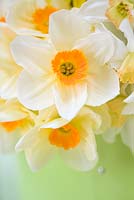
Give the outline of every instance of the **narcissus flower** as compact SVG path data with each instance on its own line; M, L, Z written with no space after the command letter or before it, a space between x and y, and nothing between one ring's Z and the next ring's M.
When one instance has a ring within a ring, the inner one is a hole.
M11 153L15 150L15 146L20 137L31 128L33 124L32 119L33 117L34 119L34 113L33 113L25 108L16 100L6 101L1 99L0 102L0 153Z
M49 22L49 18L51 14L58 10L62 8L69 8L69 4L67 1L63 0L15 0L11 7L10 8L7 18L7 22L12 29L19 34L34 35L39 36L43 36L48 33Z
M72 121L68 121L64 119L59 117L54 106L49 108L41 111L39 115L35 121L35 127L32 129L25 135L21 138L16 147L16 150L24 150L25 152L26 158L30 167L34 171L38 170L44 165L51 159L53 154L54 154L58 151L65 162L73 168L78 170L85 171L92 169L95 165L98 159L94 130L98 129L101 124L101 120L100 116L87 107L83 107L76 117Z
M78 112L83 105L86 104L93 106L98 106L108 101L118 95L119 91L119 82L117 73L107 64L112 60L112 58L116 59L120 51L120 56L124 56L124 43L112 36L109 32L105 31L89 34L89 24L75 12L62 10L50 16L49 40L43 40L28 36L20 36L15 39L11 45L12 53L16 62L24 68L24 70L21 74L18 83L18 97L21 103L32 110L41 110L55 104L61 116L66 119L72 119Z
M111 20L109 21L112 21L118 28L120 24L125 18L129 19L130 22L134 21L134 1L132 0L109 0L109 3L110 5L106 13L107 17Z
M11 99L16 97L16 84L19 74L20 73L22 68L15 63L15 61L14 61L10 51L10 43L16 36L16 34L10 30L7 24L1 24L0 27L0 50L1 48L0 55L0 97L6 99Z

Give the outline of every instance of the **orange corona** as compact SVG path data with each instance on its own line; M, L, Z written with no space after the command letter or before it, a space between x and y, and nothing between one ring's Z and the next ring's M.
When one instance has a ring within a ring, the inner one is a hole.
M66 125L60 128L56 129L53 130L49 136L49 140L51 144L56 146L59 147L66 149L64 150L68 150L68 149L76 147L79 144L80 140L80 136L78 130L74 127L72 125L68 124L69 125Z
M24 120L16 120L18 121L6 122L1 122L0 125L1 125L5 128L8 133L12 132L13 131L17 128L22 125L23 121Z
M88 66L87 60L84 55L80 50L73 50L71 51L66 51L57 53L57 54L53 60L52 61L52 66L53 70L57 75L58 79L63 83L67 85L72 85L78 83L83 80L84 80L87 74Z
M0 22L6 22L5 17L0 17Z
M43 33L48 33L49 23L49 19L50 15L56 11L57 11L57 9L51 6L46 6L45 8L41 8L36 10L33 15L33 23L35 24L35 28Z

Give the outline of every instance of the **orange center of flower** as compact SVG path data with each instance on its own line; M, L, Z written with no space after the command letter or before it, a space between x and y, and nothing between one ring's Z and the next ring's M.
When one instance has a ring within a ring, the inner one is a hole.
M88 65L87 60L84 55L80 50L73 50L71 51L66 51L57 53L57 54L53 60L52 61L52 66L53 70L57 75L58 79L63 83L67 85L72 85L77 83L85 79L86 75L87 75Z
M37 30L41 31L43 33L48 33L49 21L49 19L50 15L56 11L57 11L57 9L51 6L46 6L45 8L41 8L36 10L33 15L33 22L35 25Z
M22 125L23 120L16 120L18 121L6 122L1 122L0 125L1 125L5 128L8 133L12 132L13 131L17 128Z
M80 140L80 136L78 130L74 127L72 125L68 124L69 125L66 125L60 128L56 129L53 130L49 136L49 140L51 144L56 146L59 147L66 149L64 150L68 150L68 149L76 147L79 144Z
M6 22L5 17L0 17L0 22Z

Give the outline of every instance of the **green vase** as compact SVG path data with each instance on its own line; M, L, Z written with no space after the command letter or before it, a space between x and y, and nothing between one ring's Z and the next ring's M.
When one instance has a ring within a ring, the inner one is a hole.
M48 163L48 165L40 171L36 173L31 172L27 165L23 155L12 156L4 157L2 155L1 162L2 164L0 173L0 177L2 177L2 182L0 179L0 193L1 195L0 200L128 200L134 200L134 159L132 155L127 147L123 145L119 137L114 144L108 144L103 141L99 136L97 139L98 146L98 150L100 158L98 164L94 170L87 172L79 172L71 169L66 166L58 156L54 159Z

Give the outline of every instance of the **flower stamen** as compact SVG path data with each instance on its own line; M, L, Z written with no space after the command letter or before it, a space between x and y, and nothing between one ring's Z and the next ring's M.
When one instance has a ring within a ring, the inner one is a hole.
M53 70L56 74L58 79L63 83L67 85L72 85L77 83L81 81L86 78L88 69L88 65L87 60L84 55L80 50L74 50L70 51L66 51L57 53L55 57L52 61L52 66Z

